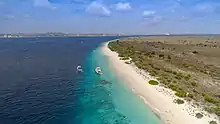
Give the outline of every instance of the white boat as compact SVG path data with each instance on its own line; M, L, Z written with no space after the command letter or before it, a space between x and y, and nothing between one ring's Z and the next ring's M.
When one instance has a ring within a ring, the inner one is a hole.
M103 74L100 67L96 67L95 71L96 71L97 74L102 75Z
M77 68L77 72L83 72L82 66L78 65Z
M168 35L172 35L169 33L165 33L165 35L170 36Z

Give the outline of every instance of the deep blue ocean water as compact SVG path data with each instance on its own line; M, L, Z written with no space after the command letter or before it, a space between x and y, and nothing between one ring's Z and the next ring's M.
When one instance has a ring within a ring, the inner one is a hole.
M84 37L66 38L31 38L9 39L0 39L0 124L161 124L160 120L150 110L139 97L136 96L114 72L114 70L109 62L107 57L103 55L100 49L101 44L107 41L118 38L119 37ZM101 76L96 74L93 69L97 66L100 66L103 70L104 74ZM76 73L76 67L80 63L84 69L84 73Z

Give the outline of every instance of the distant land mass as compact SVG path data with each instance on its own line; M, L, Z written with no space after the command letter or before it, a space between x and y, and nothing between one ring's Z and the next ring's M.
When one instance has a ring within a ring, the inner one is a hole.
M10 33L0 34L0 38L13 38L30 37L68 37L85 36L165 36L163 35L170 36L216 36L220 35L220 34L173 34L169 33L159 34L129 34L121 33L117 33L113 34L115 33L109 34L111 33L78 33L80 34L70 33L54 32L48 32L44 33Z
M97 34L95 33L76 34L70 33L54 32L48 32L46 33L16 33L8 34L10 33L4 34L0 34L0 38L12 38L27 37L68 37L83 36L124 36L127 34L110 34L98 33Z

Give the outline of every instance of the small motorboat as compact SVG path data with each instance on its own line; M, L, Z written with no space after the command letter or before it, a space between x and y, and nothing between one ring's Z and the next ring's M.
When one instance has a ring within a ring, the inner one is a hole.
M77 68L77 72L83 72L82 66L78 65Z
M102 75L103 74L100 67L96 67L95 72L100 75Z

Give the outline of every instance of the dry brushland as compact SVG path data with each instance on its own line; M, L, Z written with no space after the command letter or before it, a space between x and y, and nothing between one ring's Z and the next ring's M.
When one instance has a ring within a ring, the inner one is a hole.
M194 106L202 106L207 112L214 113L220 117L220 36L160 36L156 37L142 37L126 38L117 40L109 43L108 47L113 51L117 52L121 58L121 60L132 60L126 64L134 63L137 67L150 73L151 76L157 77L157 79L160 83L159 85L172 89L175 93L176 96L186 99L186 100L194 102ZM178 104L183 104L183 101L177 100ZM200 118L204 115L199 114L195 115ZM153 82L149 82L150 84L157 85L157 83Z

